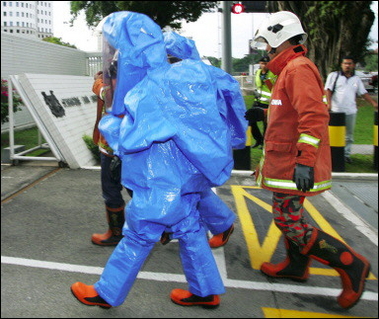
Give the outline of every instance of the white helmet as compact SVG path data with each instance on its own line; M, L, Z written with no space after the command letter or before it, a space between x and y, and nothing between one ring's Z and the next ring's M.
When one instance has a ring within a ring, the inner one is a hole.
M268 43L272 48L276 48L286 41L295 36L299 35L303 36L299 42L301 45L306 41L307 35L304 31L302 27L301 23L299 19L294 13L286 11L280 11L269 16L261 25L257 31L252 44L253 48L259 48L259 42Z

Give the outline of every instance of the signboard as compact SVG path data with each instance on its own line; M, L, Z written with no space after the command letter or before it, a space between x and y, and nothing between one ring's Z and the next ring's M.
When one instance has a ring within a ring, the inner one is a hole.
M94 81L92 77L64 75L34 74L21 74L16 77L18 83L17 88L25 104L34 116L37 124L43 136L47 134L46 139L52 141L62 156L64 162L68 164L71 169L94 165L96 161L83 140L83 135L88 135L92 137L93 130L96 118L96 106L97 98L92 91L92 86Z

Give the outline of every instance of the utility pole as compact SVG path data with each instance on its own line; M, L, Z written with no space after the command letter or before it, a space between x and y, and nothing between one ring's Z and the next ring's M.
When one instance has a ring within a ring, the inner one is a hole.
M222 12L223 16L222 31L222 58L221 63L222 61L221 67L224 71L231 74L232 72L232 61L231 38L231 9L232 1L222 1Z

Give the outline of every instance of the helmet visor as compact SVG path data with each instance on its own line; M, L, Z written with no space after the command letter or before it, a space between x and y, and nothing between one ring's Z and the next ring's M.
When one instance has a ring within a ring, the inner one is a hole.
M263 37L258 35L259 36L255 36L255 37L251 43L251 48L255 50L257 50L266 51L268 42Z

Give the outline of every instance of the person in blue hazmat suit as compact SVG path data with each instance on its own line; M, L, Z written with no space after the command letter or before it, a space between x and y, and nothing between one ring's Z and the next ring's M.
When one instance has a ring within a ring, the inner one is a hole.
M122 163L121 183L133 192L133 197L127 204L122 238L110 257L99 280L92 286L77 281L71 287L72 294L83 304L91 306L96 305L106 309L121 305L125 300L140 270L153 247L165 230L171 232L173 238L178 239L181 262L188 284L188 290L174 289L169 296L173 302L185 306L217 307L220 303L219 295L226 292L201 223L197 207L202 193L212 187L222 185L230 176L233 165L231 134L225 117L226 113L220 112L217 96L218 92L217 83L207 67L201 61L188 59L172 65L168 63L165 45L160 27L144 14L123 11L110 14L103 23L103 35L113 59L103 61L105 67L117 61L118 75L111 108L100 122L99 129Z
M227 123L232 135L231 141L233 149L241 149L245 147L245 134L247 127L247 123L244 117L246 110L244 99L240 91L239 83L229 74L221 69L210 65L206 65L212 75L215 79L217 84L217 104L221 113ZM209 241L211 248L217 248L225 245L234 229L233 223L236 217L234 213L230 209L211 189L201 193L201 199L198 206L201 219L204 223L206 228L214 235ZM184 37L173 31L163 32L167 52L170 60L178 61L186 59L191 59L197 61L202 61L194 41ZM169 235L165 232L162 237L166 244L169 240Z

